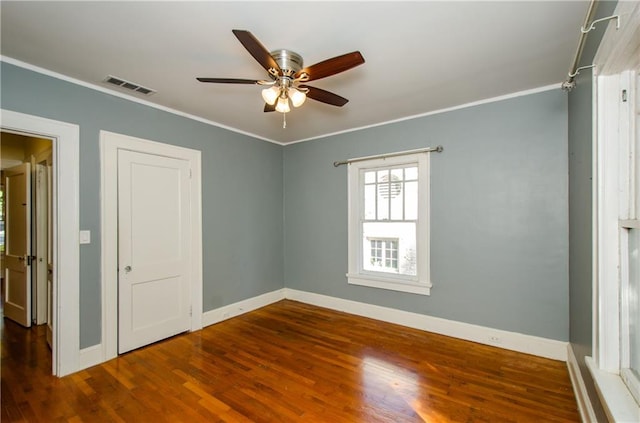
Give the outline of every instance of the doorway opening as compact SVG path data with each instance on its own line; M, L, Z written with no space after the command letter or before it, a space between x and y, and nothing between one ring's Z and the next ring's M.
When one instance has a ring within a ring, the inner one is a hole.
M53 140L46 138L2 130L0 138L0 148L2 152L0 167L0 271L2 300L3 332L10 329L16 336L21 331L30 331L19 336L31 343L46 343L46 347L40 345L37 350L47 352L46 362L52 363L53 335L54 320L53 315L53 266L54 246L52 233L53 169ZM53 370L52 364L46 365Z
M2 130L7 132L28 135L35 135L53 140L53 169L51 179L53 195L52 202L53 273L52 277L53 285L53 333L51 353L52 373L57 376L63 376L92 365L81 359L80 348L79 305L79 215L79 125L54 120L0 108Z

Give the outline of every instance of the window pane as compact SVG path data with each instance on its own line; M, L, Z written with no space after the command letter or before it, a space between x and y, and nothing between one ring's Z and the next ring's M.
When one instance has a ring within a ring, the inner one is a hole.
M636 377L640 379L640 308L639 304L640 292L640 230L634 229L629 229L629 282L626 308L628 313L629 323L629 337L628 341L629 347L629 368Z
M403 183L396 183L399 193L390 199L391 211L391 220L404 220L404 194L402 189Z
M391 180L394 181L402 181L404 178L403 173L404 169L403 168L399 168L397 169L391 169Z
M377 220L389 220L389 207L388 188L388 184L378 184L377 207ZM386 187L388 190L381 189L381 187Z
M374 171L367 171L369 172L365 172L365 183L369 184L370 183L375 183L376 181L375 176L376 172Z
M378 183L383 182L388 182L389 180L389 170L379 170L381 171L377 171L377 181Z
M416 181L414 182L406 182L404 185L404 191L405 213L404 220L418 220L418 182Z
M363 227L363 253L362 262L364 270L413 276L417 275L416 246L416 224L412 222L364 222Z
M376 220L376 185L366 185L364 193L364 219L369 220Z
M405 172L405 180L417 180L418 178L418 169L419 168L415 167L404 168Z

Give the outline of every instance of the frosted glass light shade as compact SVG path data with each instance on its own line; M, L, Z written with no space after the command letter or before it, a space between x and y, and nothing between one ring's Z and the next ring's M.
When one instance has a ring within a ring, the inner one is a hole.
M278 100L276 107L276 111L280 112L281 113L286 113L290 112L290 108L288 98L284 97L279 97Z
M276 102L279 96L280 91L279 87L273 86L269 88L267 88L262 90L262 97L265 102L270 105L274 105Z
M295 88L290 88L288 92L288 95L294 107L298 107L302 105L305 101L306 97L305 93Z

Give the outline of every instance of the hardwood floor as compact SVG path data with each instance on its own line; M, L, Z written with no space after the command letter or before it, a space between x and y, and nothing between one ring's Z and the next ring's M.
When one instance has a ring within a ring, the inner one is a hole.
M513 352L350 315L291 301L284 301L206 328L199 332L181 335L129 353L103 364L63 378L50 376L51 360L44 339L44 328L24 329L5 319L2 330L1 422L37 421L104 422L423 422L579 422L579 416L565 363Z

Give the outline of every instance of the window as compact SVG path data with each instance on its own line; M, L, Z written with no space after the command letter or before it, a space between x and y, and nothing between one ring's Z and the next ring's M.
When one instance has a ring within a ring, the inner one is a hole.
M420 153L385 158L356 161L349 164L349 271L347 275L349 284L361 285L428 295L431 287L429 275L429 182L428 153Z
M620 305L620 319L619 323L620 339L620 376L638 403L640 403L640 252L640 109L640 98L637 88L640 83L640 73L628 72L628 78L629 84L621 84L627 87L629 109L626 114L622 113L622 119L628 118L631 128L636 127L637 133L628 132L628 142L621 144L621 150L630 160L624 165L620 166L620 178L626 182L621 185L626 188L626 192L621 194L621 206L619 214L620 238L620 258L621 262L619 287ZM636 103L632 100L635 93Z
M640 220L621 221L622 237L627 239L626 252L622 258L622 262L620 302L621 311L620 322L620 376L638 403L640 403L640 286ZM638 199L638 192L636 192L636 202ZM631 228L632 224L637 228Z
M640 23L640 4L633 2L618 2L615 15L629 17L620 21L620 29L612 24L607 30L594 60L597 67L596 92L594 96L596 111L596 121L594 197L595 201L594 256L594 357L585 359L608 417L610 421L637 421L640 414L640 342L639 338L640 238L640 119L639 69L636 55L628 53L640 49L640 39L634 35Z

